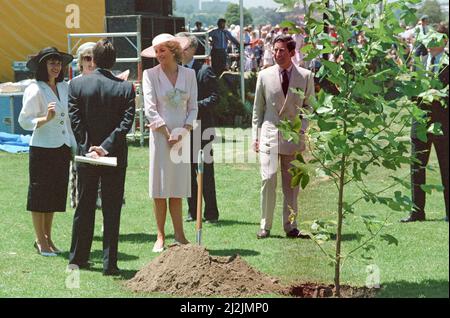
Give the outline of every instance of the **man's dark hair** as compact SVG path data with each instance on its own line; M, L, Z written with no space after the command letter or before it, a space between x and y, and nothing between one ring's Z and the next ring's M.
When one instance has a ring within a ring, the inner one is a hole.
M116 52L114 47L112 43L107 39L102 39L98 41L93 49L93 55L94 61L97 67L105 69L111 69L115 63L116 59Z
M218 18L217 25L218 26L219 26L223 23L226 23L226 20L222 18L220 18L219 20Z
M39 63L38 68L35 74L35 79L39 81L49 82L49 79L47 67L47 61L53 59L63 62L61 56L57 55L51 55L47 57L46 57ZM61 82L64 80L65 66L62 66L62 68L58 76L55 80L57 82Z
M197 21L196 21L195 24L196 26L200 25L201 27L202 23L203 22Z
M296 43L290 35L280 34L281 35L277 35L273 40L272 43L273 47L277 42L282 42L287 44L288 51L291 52L296 49Z

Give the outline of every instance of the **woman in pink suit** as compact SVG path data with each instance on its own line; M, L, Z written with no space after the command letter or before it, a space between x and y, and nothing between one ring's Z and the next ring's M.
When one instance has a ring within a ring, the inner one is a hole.
M160 34L153 39L152 46L144 50L141 55L145 57L156 57L160 64L143 72L143 90L146 116L149 120L150 134L150 170L149 191L150 197L154 199L154 209L157 226L157 239L153 248L153 252L163 252L165 241L165 233L164 228L168 204L174 228L175 241L181 244L187 244L188 242L184 234L182 218L182 198L191 197L189 132L192 128L198 112L197 99L197 84L195 71L178 65L181 60L182 51L188 43L187 38L180 38L167 34Z

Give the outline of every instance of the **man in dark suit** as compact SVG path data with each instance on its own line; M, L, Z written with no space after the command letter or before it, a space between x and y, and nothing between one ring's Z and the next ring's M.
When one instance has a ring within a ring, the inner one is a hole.
M200 127L195 128L191 136L191 196L188 200L189 211L187 221L192 221L196 219L197 194L196 169L197 171L197 157L200 147L205 151L205 159L203 179L203 195L205 203L204 216L206 222L213 223L217 223L219 216L217 205L215 186L214 169L212 143L215 137L214 128L214 115L213 108L217 104L219 96L217 90L218 85L216 76L211 67L205 64L200 60L194 60L194 55L198 46L198 42L197 38L186 33L178 33L177 36L189 37L189 45L183 52L183 66L194 69L196 73L198 88L198 114L197 123Z
M120 275L117 260L120 220L128 153L126 135L132 127L135 113L135 94L132 84L118 78L113 75L110 70L115 63L116 57L115 49L110 41L104 39L97 42L93 50L93 56L97 69L91 74L82 76L71 81L69 91L69 112L73 129L78 146L77 154L97 157L108 156L117 158L117 167L98 166L81 163L77 165L79 197L79 202L75 211L69 260L69 264L74 264L81 268L89 267L89 256L93 238L97 190L99 179L101 177L102 207L104 223L103 244L103 275Z
M412 200L415 206L410 216L400 220L403 222L408 222L421 221L425 220L425 207L426 195L421 186L426 184L426 169L429 159L432 145L434 145L437 155L440 169L442 184L444 188L444 195L446 214L445 221L448 222L449 206L449 131L449 98L447 89L447 96L443 99L436 99L430 104L418 99L419 106L427 112L427 128L436 123L441 123L442 135L436 135L432 133L427 133L427 141L425 142L418 139L416 133L417 126L413 122L412 135L412 152L418 161L412 164L411 168L412 182ZM444 51L448 38L448 29L442 25L437 29L437 33L431 35L428 40L428 58L426 66L429 76L437 78L436 87L429 88L441 89L449 85L449 55Z

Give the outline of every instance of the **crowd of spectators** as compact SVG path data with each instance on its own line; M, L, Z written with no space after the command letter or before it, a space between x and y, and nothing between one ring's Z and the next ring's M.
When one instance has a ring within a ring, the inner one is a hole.
M314 71L320 67L320 59L326 58L331 61L339 62L342 57L337 54L329 54L309 61L305 60L306 55L302 52L302 48L307 44L308 37L306 25L301 21L295 28L282 27L269 24L256 27L249 25L243 28L244 50L244 70L247 72L255 72L273 65L272 44L274 37L280 34L288 34L292 36L296 42L296 52L293 58L294 64ZM434 25L430 25L428 15L420 17L416 25L407 26L402 24L403 32L399 33L397 43L393 43L392 48L386 53L398 64L412 64L412 56L419 56L424 63L426 62L428 53L422 42L427 33L447 27L444 22ZM368 45L369 41L364 30L365 23L354 19L351 24L351 31L352 37L350 42L359 48L363 48ZM239 61L239 46L232 41L229 41L227 51L227 69L234 71L238 71ZM339 31L334 25L328 25L328 33L332 39L331 44L334 49L343 44L339 42ZM240 41L240 34L241 30L239 25L230 24L226 28L236 40ZM201 21L196 21L196 28L193 32L209 32L215 28L213 27L206 29L202 28ZM400 55L399 45L403 48ZM310 43L315 47L316 43Z

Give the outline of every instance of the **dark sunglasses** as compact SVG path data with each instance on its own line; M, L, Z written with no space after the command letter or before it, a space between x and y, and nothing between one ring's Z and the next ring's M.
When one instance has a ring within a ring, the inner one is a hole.
M92 56L83 56L82 58L84 61L91 62L93 58Z

